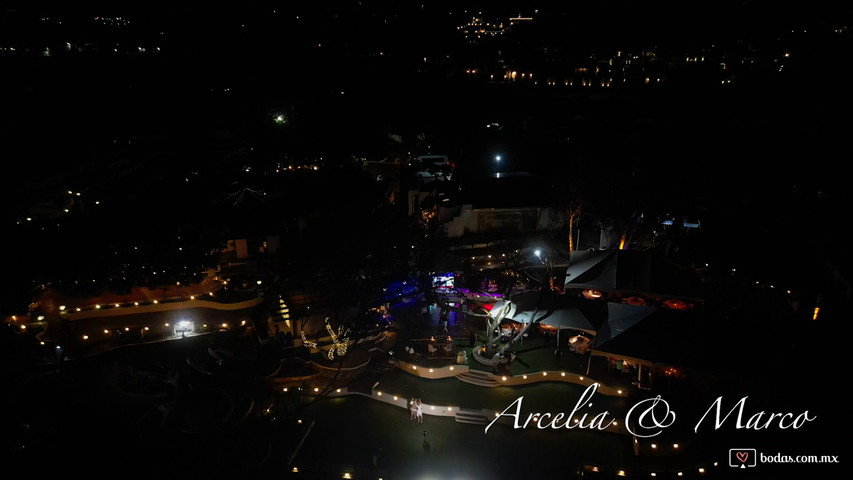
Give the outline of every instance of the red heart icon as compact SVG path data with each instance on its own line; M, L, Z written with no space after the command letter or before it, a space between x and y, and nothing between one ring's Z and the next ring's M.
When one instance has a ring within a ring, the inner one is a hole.
M740 461L743 463L745 463L747 461L748 457L748 452L737 452L736 455L739 461Z

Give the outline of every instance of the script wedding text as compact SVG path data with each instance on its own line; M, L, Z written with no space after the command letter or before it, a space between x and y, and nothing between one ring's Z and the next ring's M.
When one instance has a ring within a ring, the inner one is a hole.
M544 412L528 413L526 419L522 412L523 396L519 397L491 421L485 428L485 434L498 421L504 417L512 418L513 429L526 429L530 424L539 429L581 429L604 430L614 426L616 419L606 410L597 414L586 410L593 407L592 399L598 388L599 383L593 383L586 388L569 413L560 412L556 413ZM814 421L817 417L811 416L807 410L797 415L793 413L768 413L761 411L750 416L744 421L744 411L747 397L743 397L723 416L723 397L719 396L711 405L693 429L698 433L700 425L715 410L714 430L720 429L733 414L737 410L735 428L757 430L768 429L775 425L782 429L798 429L808 422ZM658 396L638 401L626 412L624 427L629 433L640 438L648 438L656 436L676 421L676 414L667 401Z

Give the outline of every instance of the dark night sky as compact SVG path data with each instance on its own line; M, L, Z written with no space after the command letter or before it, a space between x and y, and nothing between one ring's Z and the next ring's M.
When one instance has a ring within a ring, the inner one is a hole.
M164 43L164 54L158 58L55 59L10 59L1 83L5 106L0 121L9 158L25 157L24 165L42 174L72 163L71 151L85 156L88 148L123 136L167 130L192 133L245 114L213 106L203 94L210 89L239 88L247 103L302 107L303 118L316 118L315 132L329 131L348 124L356 132L371 122L408 133L418 129L428 118L436 126L460 119L460 114L435 114L448 109L464 110L460 101L473 92L457 90L447 97L438 85L408 75L414 58L453 52L457 45L445 40L454 28L482 10L485 19L519 14L536 16L540 35L574 52L606 54L624 44L636 49L665 46L679 52L715 42L749 48L770 44L790 26L827 29L851 17L846 2L810 2L786 7L774 2L723 1L675 2L640 2L623 0L604 2L526 2L517 8L510 2L404 2L353 0L342 2L289 3L235 2L223 5L200 2L74 2L7 2L0 18L0 40L37 39L45 25L33 29L26 20L50 16L66 19L62 28L86 39L85 29L78 28L96 16L127 16L139 30ZM812 150L821 158L832 157L847 126L823 113L850 103L843 63L835 52L803 47L803 54L796 57L801 73L786 84L754 88L727 104L687 91L676 94L671 111L648 106L648 116L663 116L689 136L717 122L758 127L759 146L768 147L770 157ZM527 112L505 100L493 113L519 118ZM395 63L377 64L371 54L386 49L392 52ZM781 147L773 138L805 139L795 148ZM477 114L488 115L488 96L472 93L482 98ZM346 89L352 93L345 101L330 94ZM327 45L321 54L312 45ZM389 25L380 20L386 15L393 19ZM7 175L3 182L14 182L14 175Z
M167 132L187 149L202 145L209 130L230 126L251 134L265 108L295 109L302 116L304 152L336 147L341 155L389 129L406 135L425 130L456 135L455 141L468 141L462 133L489 117L521 124L537 105L544 107L536 115L557 117L563 107L546 99L494 98L485 90L466 89L410 75L413 59L456 51L458 45L446 40L456 27L482 11L485 19L521 14L536 16L541 36L576 52L609 54L621 45L647 49L662 43L677 52L718 41L730 45L771 49L776 38L789 27L827 29L850 18L848 5L838 2L811 2L786 7L772 2L719 1L665 2L526 2L517 8L509 2L406 2L354 1L301 3L233 2L228 4L149 2L7 2L0 18L0 41L37 38L45 32L42 16L65 19L63 26L77 38L88 38L79 25L89 24L94 16L127 16L144 36L163 42L164 53L157 57L108 56L43 59L0 57L8 65L0 82L5 107L0 117L7 158L22 160L22 168L4 176L2 184L15 185L21 173L32 179L73 167L116 139ZM583 113L602 122L589 128L593 136L614 125L631 126L627 118L660 120L673 129L657 139L672 148L657 149L651 159L684 165L681 148L711 143L690 153L686 160L719 167L711 172L724 177L747 151L755 173L837 183L837 175L823 177L816 165L832 166L842 152L850 120L826 115L850 105L849 75L838 51L823 51L819 46L804 45L795 57L800 69L785 83L753 86L724 99L689 88L669 94L666 104L650 100L624 105L627 111L590 109ZM230 87L240 101L215 103L208 92ZM778 166L807 157L805 172ZM347 140L331 143L325 139L328 132L345 132ZM387 49L393 53L385 63L377 62L376 52ZM750 176L736 180L750 184Z
M849 16L851 8L847 3L825 0L784 4L768 1L724 0L680 1L647 1L617 0L589 2L552 0L524 2L516 2L425 0L417 2L394 2L390 0L352 0L332 2L220 2L214 4L196 1L178 3L161 1L106 2L89 0L82 2L8 1L4 3L5 9L39 15L55 15L70 18L86 18L90 16L120 16L160 23L191 21L199 27L231 22L269 14L274 10L280 15L292 14L313 17L337 14L341 18L357 17L365 12L395 12L402 16L415 15L432 20L448 17L447 12L452 11L459 21L481 12L484 18L504 18L510 15L540 15L561 26L597 34L599 38L622 32L626 37L671 38L678 35L691 36L714 35L724 33L743 34L758 33L778 27L828 24Z
M642 178L651 202L681 200L683 208L714 206L702 219L708 250L725 262L749 260L758 274L774 269L806 285L814 279L795 272L805 250L831 260L849 276L851 262L845 225L850 203L848 181L840 166L850 162L851 92L849 33L842 49L824 51L822 42L800 44L784 82L751 84L725 91L687 87L637 95L615 93L608 103L587 97L537 95L525 91L451 82L413 74L413 60L454 51L458 46L446 36L481 10L486 19L520 14L536 16L539 37L584 55L623 47L687 51L717 43L731 47L769 49L793 28L826 31L850 23L853 2L813 1L793 4L767 1L524 1L409 1L281 2L272 15L273 2L223 2L113 1L51 2L8 0L0 8L0 47L17 41L40 42L42 35L70 32L76 38L89 38L85 26L96 16L127 16L148 40L163 42L163 56L73 55L42 58L0 54L0 150L5 169L0 178L0 219L8 225L34 202L23 194L47 192L83 172L95 173L114 160L143 161L150 152L117 146L131 138L146 139L157 156L139 188L149 195L135 197L135 208L144 214L171 207L168 174L212 166L229 151L253 144L273 157L334 155L336 159L383 149L386 132L410 135L428 130L462 167L475 171L494 146L505 148L519 170L536 170L554 183L586 167L599 180L613 177ZM21 237L5 250L21 257L63 258L72 242L89 243L88 237L58 235L34 241ZM816 343L792 360L843 373L842 350L827 350ZM524 127L537 124L546 127L571 125L575 143L538 145ZM294 118L287 135L270 134L270 114L281 109ZM111 218L94 220L109 233L97 239L109 242L125 205L117 205ZM32 258L22 266L6 268L3 287L31 274ZM486 121L506 124L504 137L492 137L482 131ZM140 221L133 228L151 233L152 244L159 243L165 221L150 229ZM63 28L45 28L44 15L63 19ZM581 151L584 161L571 165L561 154ZM107 184L120 198L126 183ZM398 21L381 21L388 12L398 12ZM387 50L389 62L376 59L378 50ZM840 334L819 342L840 343ZM98 263L80 255L78 264ZM37 185L53 177L57 184Z
M489 117L521 126L529 114L557 122L566 105L550 98L495 97L486 89L465 88L410 75L412 58L456 48L444 38L480 10L486 19L520 14L536 16L543 37L587 55L623 45L641 48L664 44L677 52L713 42L762 47L769 45L788 27L827 29L851 18L849 5L838 2L810 2L788 7L771 2L717 1L665 2L525 2L517 8L509 2L404 2L353 0L345 2L282 3L280 8L266 2L233 2L229 4L149 2L6 2L0 16L0 40L35 39L44 32L25 22L47 16L65 19L64 27L85 39L78 27L96 16L127 16L139 30L163 41L164 53L158 58L129 56L30 58L0 57L7 67L0 81L4 106L0 118L6 157L23 167L3 176L2 185L17 186L22 174L29 181L70 170L108 149L114 140L165 133L185 159L193 158L193 152L207 147L207 134L220 128L233 128L255 140L259 120L276 108L295 110L304 129L294 137L303 153L333 152L342 156L380 138L385 130L407 134L425 130L446 134L469 149L451 151L465 155L491 140L468 132ZM751 189L768 186L763 178L797 180L822 189L841 190L843 178L833 173L837 160L850 157L844 146L851 119L827 114L850 106L849 79L841 53L805 44L795 56L800 68L784 83L747 87L725 98L690 88L668 93L664 103L653 97L633 100L610 110L587 104L579 112L596 121L588 127L590 145L611 140L602 135L612 126L628 133L646 119L668 128L655 133L636 158L661 170L677 165L683 178L701 178L712 192L716 182L725 182L726 188ZM550 154L519 143L519 156L539 157L547 169ZM230 87L238 101L212 101L208 92ZM387 47L393 54L385 64L370 56ZM398 13L399 24L380 21L389 12ZM312 46L321 42L329 46L321 51ZM15 188L3 190L8 199ZM330 133L342 135L330 142Z

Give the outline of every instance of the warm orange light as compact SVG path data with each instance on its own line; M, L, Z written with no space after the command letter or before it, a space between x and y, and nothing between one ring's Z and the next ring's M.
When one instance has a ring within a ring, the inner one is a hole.
M814 309L813 320L817 320L819 314L820 308L821 307L815 307Z
M596 299L601 297L602 296L601 292L598 291L593 289L588 289L583 291L583 294L585 298L592 299Z

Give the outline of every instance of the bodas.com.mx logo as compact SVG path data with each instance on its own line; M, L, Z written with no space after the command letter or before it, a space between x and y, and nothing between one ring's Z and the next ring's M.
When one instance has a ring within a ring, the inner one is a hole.
M729 450L729 466L739 468L755 467L757 463L757 454L756 449L748 448L737 448Z

